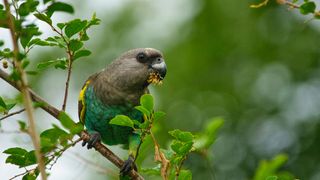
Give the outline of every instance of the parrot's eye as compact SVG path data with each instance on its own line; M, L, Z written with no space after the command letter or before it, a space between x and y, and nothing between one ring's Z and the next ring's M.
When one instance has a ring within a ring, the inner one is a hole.
M138 61L143 63L146 62L147 58L146 54L141 52L141 54L140 52L137 56L137 59Z

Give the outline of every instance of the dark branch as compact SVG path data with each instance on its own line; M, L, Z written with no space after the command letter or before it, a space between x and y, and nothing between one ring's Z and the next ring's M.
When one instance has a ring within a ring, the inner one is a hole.
M21 110L11 113L1 118L0 117L0 121L12 116L20 113L24 111L25 111L25 109L21 109Z
M121 168L123 164L124 163L122 159L121 159L110 150L102 144L97 142L94 146L95 150L97 151L115 165L119 168ZM58 120L59 120L59 115L61 111L60 111L56 108L52 106L44 100L38 95L29 88L29 91L33 101L42 104L44 104L40 107L47 112ZM7 73L0 69L0 77L18 90L20 91L21 89L15 82L10 80L9 76ZM133 179L138 180L143 180L144 178L139 174L135 171L133 169L130 173L130 175ZM89 139L89 135L87 132L83 131L80 136L81 136L82 140L87 140Z

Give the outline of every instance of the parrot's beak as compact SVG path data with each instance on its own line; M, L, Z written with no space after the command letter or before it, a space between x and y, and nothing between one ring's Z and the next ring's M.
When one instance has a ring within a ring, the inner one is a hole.
M158 58L156 62L152 64L151 65L152 72L150 74L148 80L149 83L156 84L161 84L163 79L164 79L165 75L166 75L167 69L165 62L163 58Z
M152 64L151 66L154 71L159 75L161 80L163 80L166 74L167 70L167 68L165 62L163 58L159 58L157 62Z

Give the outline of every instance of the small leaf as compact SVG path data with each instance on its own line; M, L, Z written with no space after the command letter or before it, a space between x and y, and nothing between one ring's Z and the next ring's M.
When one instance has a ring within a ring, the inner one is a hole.
M27 131L26 127L26 123L22 121L18 121L20 129L19 127L20 132L21 131Z
M35 11L37 6L40 3L37 1L29 0L23 3L19 6L18 12L20 16L26 16L32 12L34 12Z
M7 109L7 105L6 104L0 95L0 106L4 108L5 109Z
M181 170L179 174L179 176L178 180L192 180L192 175L191 171L187 170Z
M310 13L314 13L314 12L316 8L316 4L313 2L307 2L303 3L300 7L300 13L305 15Z
M37 68L40 69L44 69L57 62L54 60L50 60L52 61L48 61L37 64Z
M66 3L62 2L56 2L52 3L47 9L47 13L46 13L50 18L54 12L59 11L68 13L72 13L70 14L74 13L74 10L72 6Z
M189 153L192 148L193 142L189 142L185 143L177 140L173 140L171 146L172 150L178 154L180 156L184 156Z
M47 23L50 25L52 25L52 21L47 15L39 13L37 13L33 15L38 19Z
M15 148L10 148L5 150L3 153L13 155L17 155L24 156L28 151L22 148L18 147L13 147Z
M62 30L65 26L67 24L63 23L57 23L58 28Z
M87 21L86 20L82 21L80 19L77 19L73 20L67 23L67 24L64 30L66 35L67 35L68 39L69 38L71 37L85 28L87 24Z
M152 96L153 95L147 94L143 94L145 95L141 96L140 101L141 106L142 106L148 110L150 112L152 112L154 107L154 100Z
M147 116L151 116L150 115L149 109L148 111L145 107L141 106L137 106L134 108L138 110Z
M70 133L74 135L77 134L78 134L85 129L84 128L84 127L82 123L76 123L72 129L70 129Z
M91 53L89 50L83 49L84 50L80 50L76 52L73 58L73 60L75 60L81 57L89 56Z
M25 154L25 159L24 166L27 166L32 165L37 163L35 152L34 150L30 151L29 152Z
M27 47L29 47L33 45L46 46L54 46L55 44L47 42L48 41L44 41L39 38L35 38L33 39L28 43Z
M69 117L69 115L64 112L60 112L59 116L58 118L63 126L64 127L69 130L70 130L74 127L76 123Z
M30 63L30 61L25 59L25 60L22 61L22 68L25 69Z
M24 175L22 179L23 180L36 180L36 178L37 178L35 174L32 174L28 173Z
M84 44L80 41L75 39L71 39L69 43L70 43L69 46L71 51L76 51L80 49L83 45Z
M169 134L174 137L178 140L184 142L192 142L194 138L193 134L191 132L183 131L176 129L172 131L169 131Z
M154 112L154 121L156 121L162 118L167 114L161 111L156 111L158 112Z
M112 119L110 120L109 124L117 125L122 126L134 127L134 123L128 116L122 115L118 115L116 116Z
M12 164L17 165L20 167L24 167L25 159L27 159L23 156L17 155L9 155L11 156L7 157L6 161L4 162Z

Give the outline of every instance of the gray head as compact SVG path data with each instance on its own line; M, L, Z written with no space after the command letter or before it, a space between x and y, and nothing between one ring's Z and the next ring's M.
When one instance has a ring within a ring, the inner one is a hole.
M130 50L124 53L110 64L99 74L95 83L96 90L101 96L105 100L110 102L111 99L120 98L121 95L132 100L129 101L137 101L144 92L147 91L147 86L151 83L156 83L162 81L166 74L166 65L162 53L158 50L151 48L139 48Z

